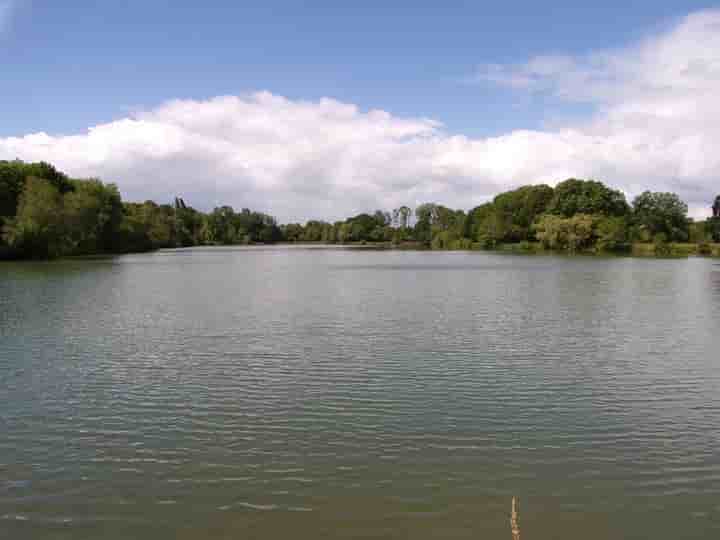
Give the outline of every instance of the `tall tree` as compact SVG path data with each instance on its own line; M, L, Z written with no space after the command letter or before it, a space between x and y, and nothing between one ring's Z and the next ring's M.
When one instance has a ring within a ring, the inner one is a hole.
M688 237L688 231L689 223L687 215L688 209L687 205L674 193L646 191L633 200L633 217L636 224L654 237L661 234L665 236L667 241L686 241Z
M63 204L62 194L50 181L34 177L30 177L25 180L23 189L19 198L17 214L6 222L3 231L3 237L9 246L28 257L46 258L59 256L64 253L67 247L67 239L64 225Z
M594 180L569 179L558 184L554 190L554 195L547 209L549 213L569 217L579 214L625 217L629 212L630 208L622 192L609 188L602 183Z

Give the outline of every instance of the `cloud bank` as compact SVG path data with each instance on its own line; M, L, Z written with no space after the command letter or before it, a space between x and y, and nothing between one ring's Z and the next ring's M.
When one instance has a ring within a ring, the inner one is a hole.
M268 211L284 221L317 218L342 218L356 212L431 201L467 209L503 190L523 184L545 182L552 184L571 176L598 178L632 196L646 189L678 192L690 205L693 216L706 215L712 199L720 190L720 25L720 11L704 11L689 15L666 31L622 50L599 51L585 56L538 56L523 64L483 66L477 77L486 84L499 84L520 92L532 92L595 105L596 113L587 120L551 130L519 130L491 138L471 138L450 133L438 122L423 118L401 118L379 110L361 111L356 106L329 99L299 102L265 92L200 101L177 100L121 120L92 127L84 134L54 136L43 132L0 139L0 159L47 160L75 176L98 176L117 183L126 199L167 201L177 194L196 207L207 209L219 203Z

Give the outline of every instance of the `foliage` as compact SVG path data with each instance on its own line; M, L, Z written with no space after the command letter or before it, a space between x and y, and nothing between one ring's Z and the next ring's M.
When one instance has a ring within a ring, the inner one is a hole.
M552 188L546 185L527 185L498 195L491 201L478 206L466 213L435 203L420 204L414 211L405 204L389 212L361 213L342 221L311 220L304 224L292 223L279 226L272 216L245 208L239 211L229 206L220 206L207 213L196 210L179 197L169 204L123 202L116 186L94 179L72 179L46 163L26 163L17 161L0 161L0 256L43 257L98 253L118 253L209 244L229 245L278 242L377 243L437 249L500 248L515 251L550 249L570 251L639 251L655 254L716 252L709 242L720 241L720 216L697 222L687 219L687 206L675 194L646 192L635 199L631 209L622 193L594 180L569 179ZM678 243L689 239L694 244L683 247ZM720 213L720 200L716 200L714 211Z
M471 210L468 217L473 226L466 228L481 244L490 247L494 246L500 243L530 241L535 240L533 225L537 218L545 212L553 196L553 189L546 185L530 185L497 195L491 203L487 203Z
M168 205L159 206L151 200L144 203L124 203L122 220L119 229L116 244L116 250L120 252L138 252L173 246L174 221L172 208Z
M548 214L538 220L535 227L537 237L544 247L551 249L564 250L575 252L590 248L593 244L595 227L598 221L597 217L585 214L578 214L566 219L556 215Z
M689 222L687 217L688 207L675 193L663 193L646 191L633 200L633 217L636 224L650 233L654 238L662 234L667 241L687 241L689 234Z
M612 189L597 181L591 180L584 180L571 178L560 183L555 187L553 197L547 209L549 213L558 215L568 218L580 214L585 214L603 216L626 216L630 210L624 195L620 191Z
M64 233L63 212L63 196L55 185L44 179L29 176L24 183L23 189L19 196L17 214L6 222L3 232L3 238L8 245L24 256L28 257L45 258L58 256L65 251L66 237Z
M622 217L604 217L596 219L595 228L596 241L595 246L598 251L608 252L629 250L631 244L629 236L630 235L626 218Z
M713 217L708 219L705 223L705 231L709 238L714 242L720 242L720 217Z
M26 163L19 160L9 161L0 161L0 225L4 217L5 219L15 216L19 201L25 185L26 179L30 177L44 179L52 185L62 194L70 191L73 187L67 176L60 172L51 165L45 162L31 163Z
M234 244L248 244L256 242L269 243L279 241L282 237L282 233L273 217L259 212L255 212L245 208L236 213L231 206L222 206L213 210L207 217L208 222L207 229L207 236L205 240L214 243L229 245ZM195 240L194 243L202 243Z
M63 202L64 232L67 244L66 251L76 254L86 254L113 251L123 215L121 198L116 186L112 184L106 185L96 179L73 181L73 190L65 194Z

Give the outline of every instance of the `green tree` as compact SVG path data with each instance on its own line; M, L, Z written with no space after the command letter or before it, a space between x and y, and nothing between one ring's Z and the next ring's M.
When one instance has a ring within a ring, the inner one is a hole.
M13 218L17 213L20 197L24 189L27 178L32 177L46 180L57 189L60 194L64 194L72 189L72 185L66 175L62 173L46 162L28 163L18 160L8 161L0 160L0 231L4 223Z
M629 214L630 208L622 192L609 188L602 183L594 180L585 180L572 178L560 183L555 187L553 196L547 208L547 212L568 218L578 214L621 217Z
M713 242L720 242L720 217L713 217L706 220L705 225L705 232L710 238Z
M532 225L538 217L546 211L554 195L553 189L546 185L530 185L497 195L493 202L493 211L496 215L495 222L500 229L500 241L507 242L515 242L531 240L533 234Z
M3 237L6 243L24 256L34 258L50 258L62 255L68 247L64 224L63 197L57 187L47 180L29 176L25 181L18 203L17 214L8 220L3 229Z
M638 226L648 231L652 238L659 234L664 234L667 241L687 241L689 231L689 221L687 216L688 206L675 193L666 193L646 191L633 200L633 219Z
M84 254L113 251L117 247L118 235L123 217L123 209L120 195L116 186L112 184L105 185L99 179L73 180L73 190L65 194L63 201L64 217L67 237L71 253Z
M626 251L630 249L631 245L627 220L623 217L614 217L609 217L597 218L595 232L597 237L596 246L599 251Z
M538 240L547 248L574 252L593 247L594 242L594 227L598 218L585 214L579 214L572 217L566 218L550 214L541 217L536 224L535 229Z

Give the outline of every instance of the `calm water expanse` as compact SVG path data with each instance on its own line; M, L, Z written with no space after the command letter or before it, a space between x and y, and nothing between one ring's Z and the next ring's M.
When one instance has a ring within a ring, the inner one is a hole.
M672 260L499 255L473 252L400 252L282 247L180 250L104 259L0 264L0 537L11 539L323 539L328 538L508 539L510 496L521 496L521 530L527 539L720 538L720 263L702 259Z

